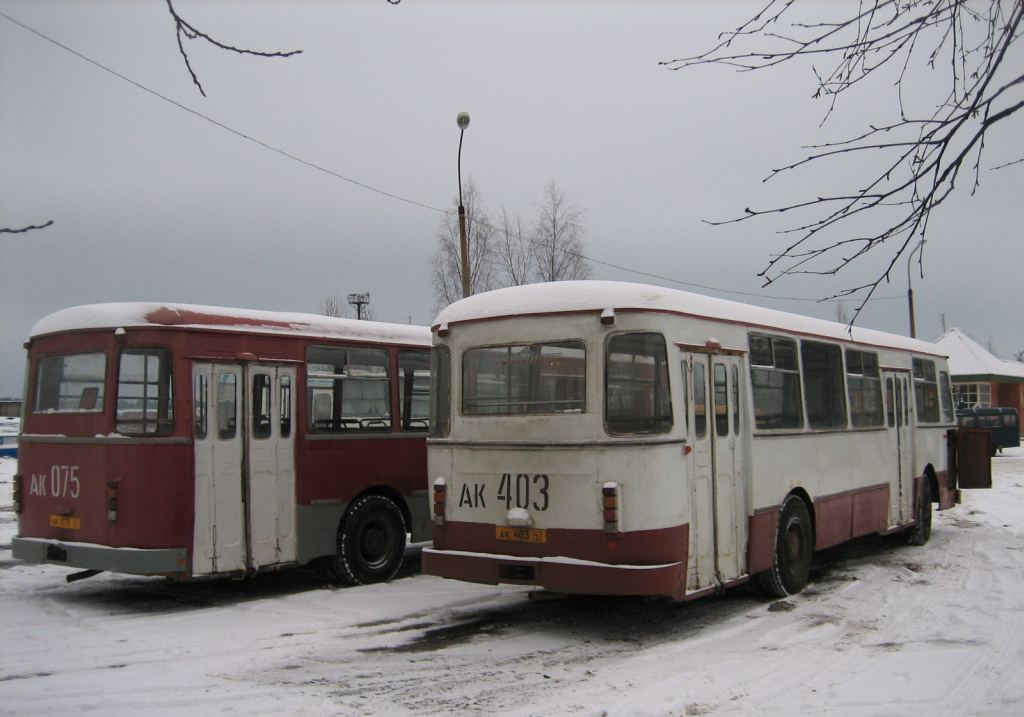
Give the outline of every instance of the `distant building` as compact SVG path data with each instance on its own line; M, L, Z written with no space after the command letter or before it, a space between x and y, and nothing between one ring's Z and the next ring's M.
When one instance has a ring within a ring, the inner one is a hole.
M1019 416L1024 408L1024 363L1005 360L998 358L957 328L952 328L935 342L949 357L949 367L956 406L972 408L1007 407L1017 409Z
M0 399L0 417L19 417L21 412L22 399Z

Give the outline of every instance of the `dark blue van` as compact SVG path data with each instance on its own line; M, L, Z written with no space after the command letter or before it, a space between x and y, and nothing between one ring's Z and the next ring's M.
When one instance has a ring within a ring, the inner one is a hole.
M1009 447L1016 447L1020 445L1020 437L1019 414L1015 408L980 408L960 409L956 410L957 423L960 428L981 429L991 430L993 454L998 450Z

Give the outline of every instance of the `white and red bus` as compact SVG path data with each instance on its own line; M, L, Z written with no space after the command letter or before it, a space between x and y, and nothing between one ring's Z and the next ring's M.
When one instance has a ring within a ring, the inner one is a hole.
M31 331L14 500L19 529L12 546L15 559L81 568L72 578L107 571L186 578L240 576L318 561L344 582L359 584L390 579L401 564L407 539L430 540L430 520L425 441L428 426L430 333L427 328L308 315L171 304L121 303L75 307L42 318Z
M957 501L957 460L948 440L957 436L946 357L932 343L658 287L588 280L514 287L462 299L441 312L434 327L433 386L428 461L434 504L433 546L423 552L424 573L475 582L535 585L555 593L662 595L681 601L753 579L765 592L779 596L799 592L807 582L813 552L862 535L899 533L910 542L922 543L929 538L933 501L945 509ZM972 452L982 476L988 467L986 445Z

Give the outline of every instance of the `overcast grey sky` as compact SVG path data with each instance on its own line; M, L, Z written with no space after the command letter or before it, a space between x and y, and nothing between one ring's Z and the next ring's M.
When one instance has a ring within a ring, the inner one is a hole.
M657 62L696 53L761 7L761 2L401 2L207 2L175 0L179 13L224 43L265 51L303 50L288 59L242 56L193 42L186 47L208 97L200 96L182 62L165 0L0 0L0 11L112 70L234 130L396 199L294 161L191 114L0 17L0 226L12 228L54 220L48 229L0 238L0 395L20 395L24 368L23 342L36 319L66 306L107 301L170 301L316 313L324 296L368 291L380 320L428 324L434 316L428 265L441 215L456 193L457 112L472 114L462 153L463 178L473 177L489 209L507 208L533 219L545 184L554 179L583 210L588 254L601 262L721 290L711 292L595 263L594 278L657 283L832 319L837 307L813 301L872 277L879 265L868 262L832 279L792 278L762 290L757 273L785 244L771 221L715 227L702 223L806 196L821 184L856 175L856 164L761 182L771 169L801 158L803 146L847 137L896 107L888 84L854 96L821 127L826 107L811 99L815 78L806 64L740 75L722 66L669 72ZM937 339L943 317L1007 359L1024 349L1024 253L1022 248L1024 164L995 172L984 167L977 195L948 201L934 216L924 259L925 277L913 279L919 338ZM907 333L906 272L900 269L859 320L865 327ZM1020 122L989 139L988 167L1024 156Z

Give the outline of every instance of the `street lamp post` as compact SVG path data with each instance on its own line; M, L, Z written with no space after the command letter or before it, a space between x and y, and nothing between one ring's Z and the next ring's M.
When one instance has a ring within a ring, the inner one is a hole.
M915 314L913 298L913 292L911 284L911 272L910 267L914 253L919 251L923 251L924 239L922 239L909 254L908 259L908 290L907 294L908 302L909 318L910 338L916 338L916 331Z
M461 166L461 151L464 130L468 127L470 120L468 113L460 112L457 116L457 124L460 130L460 137L458 155L459 206L458 207L458 216L460 236L462 292L464 298L470 296L471 290L468 250L468 244L466 232L466 218L462 195Z

